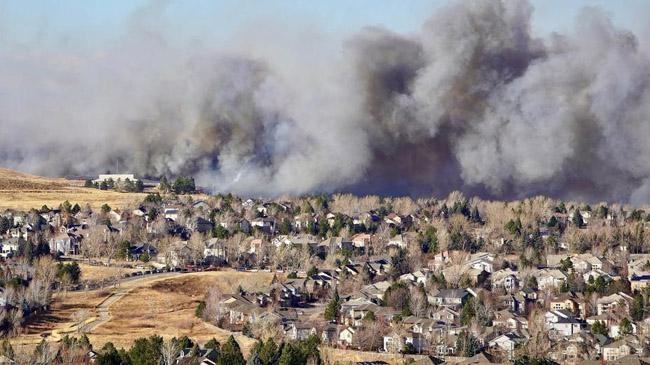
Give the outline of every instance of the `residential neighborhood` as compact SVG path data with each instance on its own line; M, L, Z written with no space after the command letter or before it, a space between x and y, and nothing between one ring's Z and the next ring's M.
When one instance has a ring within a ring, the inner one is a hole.
M273 275L269 286L250 288L240 284L236 292L225 292L209 286L197 310L197 317L232 333L240 333L253 339L297 342L316 339L321 347L362 352L369 362L388 354L426 358L433 363L509 363L527 357L562 364L627 361L645 361L650 349L650 246L646 244L645 231L650 215L633 208L583 205L540 198L510 203L488 202L454 193L445 199L365 198L343 195L306 197L283 201L241 198L231 195L204 196L204 200L152 192L135 207L94 209L64 202L58 207L44 207L27 212L7 210L0 215L3 233L0 243L4 267L13 267L26 257L39 258L49 256L64 262L100 262L109 267L117 265L142 270L101 283L56 280L52 288L94 288L98 285L113 285L136 275L174 272L183 273L222 270ZM3 309L16 312L20 296L10 295L8 285L2 293ZM23 310L25 318L47 309L47 297ZM36 283L28 270L22 278L28 286ZM578 215L590 216L589 224L579 220ZM14 275L4 270L6 282Z

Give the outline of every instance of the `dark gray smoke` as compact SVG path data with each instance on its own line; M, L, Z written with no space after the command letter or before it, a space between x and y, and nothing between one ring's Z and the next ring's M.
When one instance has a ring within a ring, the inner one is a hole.
M618 27L599 9L585 9L576 20L575 31L542 39L531 33L532 7L525 1L459 1L437 11L416 35L402 35L377 27L364 28L341 45L314 31L294 32L265 23L263 32L243 31L227 45L205 40L182 42L166 33L158 4L135 13L123 39L94 52L20 45L0 36L0 164L42 174L92 174L115 169L149 176L194 174L200 184L218 191L268 195L322 191L350 191L359 193L442 194L458 189L488 197L510 198L536 194L595 200L650 202L650 59L642 46L646 39Z

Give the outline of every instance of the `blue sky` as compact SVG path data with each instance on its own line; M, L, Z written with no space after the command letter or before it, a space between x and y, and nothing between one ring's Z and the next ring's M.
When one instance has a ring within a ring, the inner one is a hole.
M166 0L165 14L170 26L177 34L190 36L227 37L243 26L249 26L260 20L274 19L283 24L298 27L313 27L324 32L342 36L353 32L366 25L382 25L395 31L407 33L416 31L435 9L446 4L445 0L229 0ZM133 0L0 0L0 36L15 43L42 42L55 45L65 43L93 46L119 37L125 30L133 13L144 6L163 3L159 1ZM650 8L645 0L530 0L534 6L533 25L538 34L546 34L553 30L564 31L571 29L574 17L582 6L600 6L610 13L616 24L639 32L643 27L643 16Z

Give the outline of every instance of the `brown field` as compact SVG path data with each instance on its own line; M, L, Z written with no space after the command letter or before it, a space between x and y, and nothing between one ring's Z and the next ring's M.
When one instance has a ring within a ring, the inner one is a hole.
M239 285L248 289L260 289L269 285L273 277L273 273L251 273L231 271L215 271L185 274L173 273L147 277L122 283L117 287L98 291L70 293L56 296L51 313L30 323L24 334L12 340L13 345L34 345L41 339L40 334L47 333L51 341L57 341L66 334L77 335L77 328L73 317L81 311L86 311L85 329L94 347L101 348L105 342L112 342L118 347L130 347L135 338L159 334L166 338L185 335L204 343L214 336L217 340L225 341L230 333L202 321L194 316L195 309L209 287L216 286L225 293L236 291ZM245 355L255 341L240 335L236 335Z
M77 203L83 206L87 204L94 208L99 208L102 204L107 204L113 207L125 207L135 202L141 201L146 194L138 193L123 193L93 189L83 187L84 182L77 180L69 180L61 178L48 178L31 175L3 168L0 168L0 209L7 209L28 210L32 208L39 208L44 205L55 207L67 200L73 203Z
M321 348L321 354L323 361L327 364L331 364L352 365L358 362L365 361L384 361L391 365L399 365L408 364L414 360L419 360L425 357L424 355L408 355L358 351L329 348Z
M79 180L69 180L62 178L56 178L40 177L11 170L4 168L0 168L0 210L6 209L27 210L34 208L39 208L45 205L52 207L58 207L63 201L67 200L73 204L77 203L82 207L89 203L94 210L106 204L114 208L124 208L142 201L147 193L122 193L114 191L106 191L83 187L84 182ZM205 199L206 195L193 195L193 199Z
M121 277L123 274L137 271L141 271L137 269L133 269L116 267L111 266L111 267L88 265L90 264L80 262L79 265L81 269L81 280L85 281L88 280L95 280L112 279L116 277L116 276Z

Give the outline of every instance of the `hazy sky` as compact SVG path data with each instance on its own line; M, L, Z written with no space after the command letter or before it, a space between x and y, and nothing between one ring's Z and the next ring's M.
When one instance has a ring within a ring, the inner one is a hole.
M325 1L285 0L176 0L162 2L139 0L5 0L0 2L0 36L6 41L19 45L27 43L57 47L78 46L91 47L119 37L126 29L131 15L144 6L160 3L165 3L165 18L171 31L180 36L215 38L227 38L241 28L255 28L255 23L264 23L271 20L296 29L312 28L331 35L344 37L367 25L381 25L398 32L407 33L416 31L435 9L445 5L449 1L441 0L329 0ZM639 0L531 0L535 7L533 18L534 33L545 34L556 30L562 32L569 29L578 10L585 6L599 6L609 12L615 23L637 32L643 25L643 16L650 7L647 1Z

